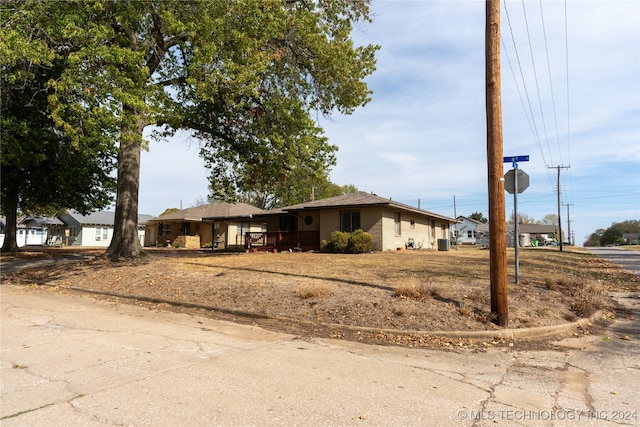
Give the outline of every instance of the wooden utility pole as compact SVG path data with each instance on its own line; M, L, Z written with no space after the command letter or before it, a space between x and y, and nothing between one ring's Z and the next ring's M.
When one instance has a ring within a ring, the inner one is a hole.
M486 63L486 107L487 129L488 200L489 204L490 264L491 310L495 318L495 323L503 327L508 327L507 277L506 246L506 228L503 161L503 148L500 69L500 0L486 0L486 22L485 41Z

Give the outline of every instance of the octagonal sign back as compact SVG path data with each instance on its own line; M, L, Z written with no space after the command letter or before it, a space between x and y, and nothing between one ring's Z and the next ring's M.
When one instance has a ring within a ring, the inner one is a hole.
M514 194L515 178L515 173L517 170L518 185L518 189L517 193L519 194L529 187L529 175L525 173L522 169L511 169L504 175L505 181L505 189L509 194Z

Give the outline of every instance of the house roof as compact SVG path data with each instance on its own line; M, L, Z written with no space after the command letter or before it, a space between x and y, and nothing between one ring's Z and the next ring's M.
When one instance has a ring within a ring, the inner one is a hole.
M556 233L556 225L542 224L519 224L518 228L519 233L542 234L552 234ZM489 232L489 224L480 224L476 229L477 232ZM507 229L511 231L514 227L513 224L507 224Z
M263 210L251 205L244 203L231 203L221 202L219 203L212 203L198 206L177 211L156 217L149 220L151 222L174 221L186 220L193 221L212 220L216 219L242 217L249 217L253 215L258 215L266 213Z
M469 222L477 224L477 225L482 224L483 224L482 222L465 216L457 216L458 222L459 222L464 219L465 220L469 221Z
M113 226L115 222L115 212L111 211L101 211L93 212L87 215L83 215L73 209L66 214L59 217L68 225L74 225L73 222L74 222L80 225L92 225ZM138 214L138 224L140 225L152 218L152 215Z
M557 229L556 225L550 224L552 225L546 224L519 224L519 232L524 233L545 234L549 234L556 233ZM511 226L513 225L508 225Z
M381 197L374 194L361 191L310 202L303 203L281 208L278 211L285 212L299 211L311 209L343 208L361 206L387 206L392 208L416 213L433 217L447 220L453 223L455 219L394 201L391 199Z
M22 225L34 227L45 227L53 225L65 225L62 221L57 218L53 217L49 217L35 216L29 215L18 222L18 225Z

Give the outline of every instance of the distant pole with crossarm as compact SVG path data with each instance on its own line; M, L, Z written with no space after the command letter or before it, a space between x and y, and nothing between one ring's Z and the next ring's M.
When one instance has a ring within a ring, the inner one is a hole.
M563 249L562 227L561 224L561 201L560 170L563 169L567 169L571 166L558 166L553 167L547 167L550 169L557 169L557 202L558 224L558 235L559 249L562 253Z

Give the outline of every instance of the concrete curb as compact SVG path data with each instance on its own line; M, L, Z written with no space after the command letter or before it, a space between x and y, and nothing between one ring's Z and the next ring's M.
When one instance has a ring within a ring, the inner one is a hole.
M29 283L44 287L56 288L98 295L148 302L158 304L167 304L172 306L201 309L253 319L273 320L295 324L315 327L320 326L331 329L338 329L376 334L383 333L397 335L408 335L445 337L463 339L490 339L494 338L511 339L517 339L536 338L562 334L590 324L602 315L602 311L598 311L588 318L583 318L573 322L562 324L528 328L487 330L477 331L441 331L405 330L346 325L299 320L278 316L274 316L241 310L231 309L195 303L138 295L134 295L69 286L52 285L31 280L22 280Z

